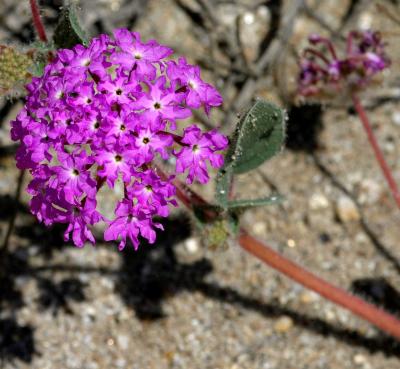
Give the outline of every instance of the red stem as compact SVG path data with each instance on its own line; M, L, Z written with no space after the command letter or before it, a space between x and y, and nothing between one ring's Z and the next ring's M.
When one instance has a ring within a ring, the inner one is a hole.
M352 295L344 290L333 285L323 279L308 271L299 265L284 257L267 245L255 239L244 231L239 237L239 244L247 251L261 260L265 263L287 276L298 283L314 291L328 300L349 310L358 316L368 321L384 331L400 340L400 321L393 316L365 301Z
M366 320L387 333L400 340L400 321L390 314L375 306L359 298L352 295L346 291L333 285L312 273L273 250L270 246L257 240L246 232L245 230L241 229L238 241L241 247L262 261L276 270L284 274L296 282L314 291L328 300L351 311L356 315ZM175 179L174 183L177 187L177 196L185 206L192 210L194 205L208 205L207 201L193 191L187 189L187 186ZM166 176L160 168L156 168L161 176ZM208 216L210 221L213 219L213 215L211 212ZM191 196L186 196L189 190Z
M38 5L36 0L30 0L31 11L33 20L34 26L37 32L39 39L44 42L47 42L47 38L44 26L42 22L40 14Z
M400 210L400 193L391 171L385 159L381 150L374 134L370 123L365 111L357 95L353 92L352 98L355 109L357 112L365 130L369 141L374 151L375 156L380 166L388 185L397 205Z
M304 57L307 54L311 54L319 58L325 62L325 63L329 65L330 63L327 57L324 56L320 51L310 48L306 48L303 53Z

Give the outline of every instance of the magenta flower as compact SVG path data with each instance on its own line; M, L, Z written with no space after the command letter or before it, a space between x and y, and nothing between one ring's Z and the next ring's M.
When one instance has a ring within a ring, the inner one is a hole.
M145 209L138 205L134 206L130 200L124 200L119 203L115 211L117 218L109 224L109 226L105 232L104 239L108 241L121 239L119 246L120 251L125 247L127 238L130 239L135 249L137 249L139 244L139 235L147 239L148 243L154 243L156 238L155 228L163 229L162 225L152 221L151 213L146 212Z
M157 175L154 163L158 158L165 160L172 158L177 160L176 173L188 172L188 182L198 179L203 184L209 179L207 163L219 168L224 160L219 152L227 147L227 139L215 131L204 133L195 125L185 129L183 137L171 132L178 128L181 120L192 117L192 110L203 106L207 112L213 107L222 104L222 98L212 86L201 80L199 68L191 65L181 58L178 63L165 59L173 53L171 49L154 41L142 42L138 33L121 29L114 32L114 40L105 34L94 38L87 48L79 44L72 49L59 50L53 61L45 67L43 77L34 77L28 86L25 105L12 124L11 135L13 140L21 142L16 157L18 167L28 169L33 177L27 190L32 197L30 204L31 211L43 224L66 223L65 240L71 239L79 248L87 241L95 243L90 227L101 221L106 222L105 240L120 240L121 250L129 239L136 249L141 236L151 243L155 241L155 228L163 228L153 217L168 217L170 206L176 206L174 178L162 179ZM115 209L115 219L108 219L96 210L98 190L106 185L111 192L117 180L124 186L124 196Z
M91 198L94 198L96 193L96 182L91 177L89 169L93 163L93 159L86 154L84 150L79 153L70 154L65 152L58 152L57 155L61 165L52 167L52 171L55 176L49 181L49 186L55 189L61 189L66 200L72 204L80 199L84 194Z
M99 222L102 218L101 214L96 211L96 200L87 198L83 205L79 203L71 204L67 204L65 213L58 216L58 222L64 223L68 223L68 226L64 234L64 238L67 242L70 238L70 234L72 233L72 239L75 245L81 248L87 240L94 244L95 242L93 235L88 226Z
M222 104L223 100L221 96L215 88L209 84L204 82L200 77L200 68L197 66L192 66L187 63L185 58L181 57L178 62L172 61L168 62L167 74L172 81L176 81L186 90L186 100L187 106L197 109L203 104L207 115L211 108Z
M222 167L224 161L222 155L214 152L226 149L228 145L228 141L227 138L216 131L212 131L204 134L201 131L196 125L192 125L184 130L184 135L181 141L186 146L183 146L180 152L176 153L177 160L176 163L176 173L182 173L189 168L189 173L187 179L187 183L191 184L196 177L200 183L207 183L209 179L207 164L207 160L214 168L218 168Z
M120 29L113 32L116 40L116 45L120 51L113 53L111 61L122 66L124 70L131 71L132 69L138 77L147 78L150 80L154 79L156 75L156 65L162 66L161 60L167 57L173 53L173 50L165 46L159 44L153 40L146 43L141 42L139 33L133 32L133 33L125 29Z
M169 215L169 209L168 205L171 204L177 206L176 200L170 198L174 196L176 191L175 187L171 183L172 178L167 181L162 181L156 173L150 170L138 174L138 179L129 190L129 196L132 198L136 198L140 206L148 207L157 215L165 217Z
M132 106L139 110L144 110L148 119L153 120L161 119L162 120L168 120L174 124L175 120L187 118L191 116L191 112L188 108L180 106L185 96L179 93L176 93L171 87L165 88L166 80L164 76L157 79L154 84L148 86L149 92L142 95Z
M113 145L102 148L97 152L95 159L99 166L98 175L105 178L108 185L112 188L120 173L124 182L128 184L130 181L133 174L132 169L135 165L135 162L140 159L136 157L134 149L125 149L119 145L117 140Z

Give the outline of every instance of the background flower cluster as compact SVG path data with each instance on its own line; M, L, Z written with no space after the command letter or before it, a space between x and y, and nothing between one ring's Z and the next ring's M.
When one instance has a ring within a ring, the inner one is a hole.
M348 34L346 42L346 49L344 57L339 56L331 40L321 36L314 34L309 37L309 41L313 48L306 48L300 63L301 72L299 78L299 93L304 96L314 95L329 88L336 92L340 90L344 84L353 88L361 88L366 86L370 81L372 77L386 68L390 65L390 61L384 50L385 45L379 32L370 30L366 31L353 31Z

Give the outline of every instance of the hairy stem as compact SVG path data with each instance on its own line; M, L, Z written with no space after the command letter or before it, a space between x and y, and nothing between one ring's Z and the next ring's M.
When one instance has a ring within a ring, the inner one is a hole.
M47 42L47 38L46 33L40 14L39 8L36 0L30 0L31 11L33 20L34 26L37 32L39 39L44 42Z
M375 156L380 166L396 204L400 209L400 193L391 171L385 159L381 150L374 134L370 123L365 111L357 95L353 92L352 98L355 109L356 110L366 132L369 142L372 147L374 151Z
M372 304L352 295L343 289L339 288L319 277L275 251L271 247L264 243L259 241L250 235L242 228L238 240L240 246L248 252L276 270L284 274L296 282L314 291L328 300L352 312L357 316L366 320L385 332L400 340L400 321L390 314ZM202 197L191 190L188 190L186 185L175 179L174 183L177 188L177 196L181 202L191 210L193 210L193 205L210 205ZM167 175L158 168L158 172L162 177ZM206 215L211 221L214 215L210 213Z

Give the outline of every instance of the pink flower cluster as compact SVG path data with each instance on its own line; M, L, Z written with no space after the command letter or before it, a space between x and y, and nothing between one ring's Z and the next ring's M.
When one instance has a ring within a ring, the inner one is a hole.
M390 65L390 61L384 50L385 45L382 41L380 33L372 31L353 31L348 34L345 55L343 58L339 58L334 46L332 42L328 39L314 34L309 37L310 44L314 46L324 46L326 49L324 53L320 47L306 48L300 61L299 93L304 96L308 96L317 94L329 88L337 92L342 88L344 84L352 88L361 88L366 86L370 81L372 77L386 68Z
M183 57L176 61L167 58L173 53L171 49L154 41L142 42L139 34L123 29L114 31L114 40L105 34L93 39L88 47L77 45L72 50L66 49L59 50L56 57L45 69L42 77L33 79L27 87L28 93L24 107L12 124L12 139L21 143L16 156L18 168L29 170L33 178L27 190L32 197L30 204L31 210L43 224L66 223L65 240L71 237L75 245L81 247L87 241L96 242L90 229L97 222L103 221L107 223L104 240L120 240L119 248L123 249L128 238L137 249L140 236L153 243L156 237L155 228L163 228L153 217L167 217L170 205L176 206L173 178L160 177L153 162L158 156L165 160L174 157L176 162L176 174L187 172L187 182L192 183L195 179L204 184L209 180L207 163L216 168L223 166L223 156L217 152L227 148L228 139L216 131L204 132L195 124L184 129L182 136L171 132L177 129L177 121L192 116L192 109L204 108L207 113L213 108L222 104L222 98L215 88L201 79L199 67L188 64ZM115 219L108 219L97 210L97 193L104 184L112 190L117 180L124 184L124 197L115 205Z

